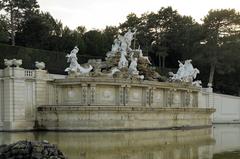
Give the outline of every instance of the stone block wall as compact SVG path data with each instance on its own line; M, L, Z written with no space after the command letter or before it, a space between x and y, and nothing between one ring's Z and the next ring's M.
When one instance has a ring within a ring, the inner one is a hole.
M195 87L187 86L171 83L164 82L142 81L137 81L106 78L80 77L78 78L72 78L56 80L52 84L56 90L56 94L52 99L53 104L55 100L57 105L61 105L98 106L122 106L145 107L167 107L171 108L194 107L199 107L199 103L198 99L200 89Z
M0 70L0 131L17 130L32 130L34 126L36 119L36 110L37 106L47 104L52 104L48 103L49 93L48 89L49 84L53 79L49 78L50 75L46 71L42 70L26 70L22 68L18 67L8 67L3 70ZM50 77L54 77L53 75ZM64 76L61 77L64 78Z
M204 108L209 105L209 94L204 95L201 93L199 88L170 83L165 83L149 81L134 81L121 79L101 78L92 78L88 77L76 78L67 78L63 75L58 75L50 74L43 70L28 70L18 67L8 67L3 70L0 70L0 130L32 130L37 119L37 108L44 105L49 107L54 106L60 106L64 105L67 107L71 106L84 107L119 107L128 107L137 108L168 108ZM98 115L96 112L94 116Z

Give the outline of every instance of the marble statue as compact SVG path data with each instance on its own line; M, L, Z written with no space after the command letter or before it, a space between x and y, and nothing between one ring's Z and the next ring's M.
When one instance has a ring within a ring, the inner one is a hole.
M192 82L192 86L193 85L197 87L202 87L202 82L199 80Z
M40 62L36 61L35 64L36 68L40 69L38 70L43 70L45 67L45 63L44 62Z
M112 68L110 73L108 75L109 77L113 77L113 76L116 72L120 72L121 71L117 68L115 67L113 68Z
M173 81L190 82L193 84L197 84L192 82L200 72L197 68L194 68L192 64L191 65L192 60L185 60L184 64L179 61L178 60L179 64L179 68L176 74L172 73L174 72L169 72L170 77L171 75L170 80ZM200 84L199 81L198 84Z
M85 68L81 66L80 65L77 60L78 60L77 55L77 54L79 50L77 46L75 46L73 50L72 49L71 53L66 55L67 59L68 58L67 62L70 63L70 66L64 70L69 73L74 73L76 75L87 74L94 68L91 65L87 68Z
M180 80L181 82L181 79L184 75L185 74L184 65L179 61L178 60L179 64L179 68L176 74L172 73L174 72L169 72L169 74L171 77L172 75L171 80L175 81L176 80Z
M120 47L120 52L124 52L127 53L128 49L128 44L124 36L120 35L119 34L118 38L121 44Z
M106 53L107 58L110 57L116 56L114 55L118 52L120 52L121 48L121 40L120 42L119 38L115 38L117 39L114 39L114 44L112 46L111 51L107 52L107 55Z
M143 56L143 52L140 48L136 49L131 49L131 44L137 31L136 29L132 30L129 29L124 35L119 35L114 39L111 50L106 53L105 61L89 60L87 64L90 67L86 68L82 67L78 62L77 54L79 50L76 46L70 53L71 54L67 54L67 61L71 65L64 70L70 74L68 75L80 75L85 74L90 75L93 77L104 77L125 78L136 79L159 80L159 81L163 79L157 72L150 67L151 63L147 56ZM91 74L88 73L94 68Z
M143 56L142 49L141 51L140 46L139 44L139 48L136 50L139 51L139 58L143 58L144 59L151 65L152 65L148 57L147 56Z
M115 39L114 40L114 44L112 46L111 52L115 53L119 51L121 43L121 41L117 38Z
M127 33L125 33L124 37L127 44L129 50L130 49L131 50L130 46L131 48L131 41L133 40L133 36L135 35L137 30L135 28L134 32L131 32L130 28Z
M191 63L192 62L191 58L190 60L185 60L184 65L184 73L186 73L182 76L188 76L190 73L191 75L191 73L194 69Z
M13 59L13 66L14 64L17 68L18 67L22 65L22 59Z
M130 58L131 56L131 62L129 68L129 73L132 75L138 75L139 73L139 71L137 69L137 58L133 57L134 53L131 53Z
M13 60L4 59L4 65L7 67L9 67L13 65Z
M122 50L120 59L118 63L118 68L120 69L126 67L128 67L128 60L126 58L126 52L123 51Z

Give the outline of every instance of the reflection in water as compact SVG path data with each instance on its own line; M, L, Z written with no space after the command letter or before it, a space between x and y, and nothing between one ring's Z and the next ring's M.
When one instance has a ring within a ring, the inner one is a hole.
M236 124L228 125L221 124L219 125L214 125L213 131L213 135L216 141L216 143L214 147L214 153L219 153L227 151L231 151L240 150L240 124Z
M216 154L214 154L213 159L240 159L240 151L231 151L229 152L224 152Z
M213 146L215 142L212 136L212 129L208 128L209 129L188 130L184 131L180 130L156 131L147 131L125 132L77 132L39 132L31 133L33 132L23 133L0 133L0 144L7 144L15 142L19 140L47 140L51 143L58 145L59 149L70 159L212 159L213 153Z

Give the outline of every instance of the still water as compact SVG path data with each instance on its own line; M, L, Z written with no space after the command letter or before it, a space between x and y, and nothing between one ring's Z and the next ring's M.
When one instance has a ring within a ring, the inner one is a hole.
M7 144L15 142L19 140L46 140L57 145L60 150L70 159L240 159L240 125L215 125L211 128L194 130L187 130L147 131L125 132L22 132L14 133L0 132L0 144Z

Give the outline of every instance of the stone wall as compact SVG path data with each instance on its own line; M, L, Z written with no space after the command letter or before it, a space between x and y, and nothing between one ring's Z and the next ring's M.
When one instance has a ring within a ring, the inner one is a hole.
M219 94L214 93L213 95L214 101L214 107L216 110L216 111L213 116L213 122L216 123L240 123L240 97L227 95Z
M38 107L37 115L38 127L41 129L54 130L123 130L156 129L178 127L192 127L207 126L211 125L211 115L214 111L209 104L203 105L199 109L199 97L204 98L204 96L201 96L200 88L182 84L162 82L146 81L108 78L79 77L77 78L73 78L59 79L49 83L52 91L48 93L53 95L50 100L51 104Z
M50 106L42 107L38 108L38 114L39 128L49 130L112 130L149 130L171 128L183 128L209 126L213 123L212 122L210 116L214 111L213 109L195 108L186 108L182 109L176 108L159 108L139 107L120 106L122 107L102 106L81 106L83 107L75 106L65 106Z
M165 126L176 126L207 125L211 124L211 120L210 115L212 112L210 100L211 92L203 94L199 88L187 85L149 81L137 81L108 78L92 78L88 77L76 78L67 78L63 75L48 74L46 70L28 70L17 67L8 67L0 71L0 130L32 130L36 124L45 125L44 120L49 120L49 124L58 124L55 120L68 120L68 116L72 117L73 123L79 118L85 118L109 120L108 122L114 123L114 117L122 119L126 129L129 126L137 128L137 125L151 125L153 127L162 123L158 120L165 121L161 118L170 118L174 124L165 124ZM131 123L125 120L135 119L137 122ZM144 117L148 120L138 123L138 119L142 120ZM199 119L204 119L200 122L192 124ZM62 117L62 119L56 118L56 114ZM184 119L192 119L191 123ZM56 113L48 110L52 110L57 109ZM89 122L85 120L80 122L84 123ZM182 118L186 121L180 122ZM86 110L90 108L94 110ZM99 112L94 109L99 109ZM137 110L132 112L132 109ZM178 111L180 107L182 110ZM210 108L207 110L204 108Z
M52 81L52 77L61 78L57 75L52 75L47 73L47 71L41 70L28 70L18 67L8 67L3 70L0 70L0 130L4 131L7 130L32 130L34 126L36 119L36 110L37 106L44 104L52 104L48 103L49 93L48 88L49 84L48 83ZM60 76L63 78L65 76Z
M106 78L78 77L80 78L72 78L55 80L52 84L55 89L56 96L53 97L51 102L54 103L55 100L57 105L78 105L87 106L85 105L94 106L122 106L145 107L151 107L155 108L162 107L178 108L187 107L198 107L198 98L200 89L196 87L191 86L172 83L163 82L143 81ZM54 95L54 92L50 93ZM206 106L202 106L203 108Z

